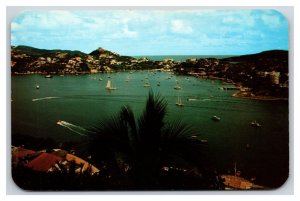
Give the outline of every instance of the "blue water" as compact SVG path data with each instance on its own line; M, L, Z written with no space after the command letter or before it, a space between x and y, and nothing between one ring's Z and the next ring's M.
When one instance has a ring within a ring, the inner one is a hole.
M134 56L132 57L139 58L147 58L154 61L163 61L165 59L173 59L175 61L186 61L187 59L194 58L214 58L221 59L231 57L237 55L149 55L145 56Z
M131 74L127 72L121 72L110 74L102 74L71 76L55 76L51 79L47 79L40 75L26 75L12 76L11 80L12 94L12 135L21 134L39 137L50 137L59 142L79 139L83 136L78 134L82 129L87 129L95 125L100 121L118 112L122 106L129 105L134 111L137 116L142 113L148 93L151 88L155 93L159 93L168 101L166 120L171 121L181 119L195 128L196 134L200 134L200 138L208 140L208 154L212 162L212 167L223 173L232 172L234 161L244 177L256 177L256 182L262 185L271 186L278 186L283 183L288 173L289 130L288 129L288 102L268 102L234 98L230 95L236 91L218 89L223 85L222 81L201 79L185 76L178 76L164 72L156 72L138 71ZM108 78L117 89L109 92L105 88ZM68 129L56 123L60 120L64 121L74 126ZM254 120L262 124L261 128L250 127L249 123ZM182 99L184 106L179 108L175 104L179 95ZM210 119L215 115L219 116L222 120L216 123ZM150 83L151 87L144 87L146 80ZM177 84L183 88L179 90L173 89ZM197 100L187 101L189 97ZM41 87L36 89L37 84ZM72 129L78 131L73 133Z

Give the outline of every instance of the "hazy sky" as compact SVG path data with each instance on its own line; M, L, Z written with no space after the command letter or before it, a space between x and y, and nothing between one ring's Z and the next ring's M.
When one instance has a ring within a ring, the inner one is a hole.
M46 49L58 49L79 50L88 53L100 47L116 52L123 55L171 55L236 55L254 53L274 49L288 49L288 23L283 15L277 11L273 10L133 10L71 11L55 10L57 11L30 11L24 12L18 15L11 24L11 45L26 45Z

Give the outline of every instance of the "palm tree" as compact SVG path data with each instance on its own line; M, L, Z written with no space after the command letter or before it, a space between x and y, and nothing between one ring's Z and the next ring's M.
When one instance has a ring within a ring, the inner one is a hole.
M203 158L201 154L203 151L201 142L195 138L195 132L191 127L179 120L171 123L165 122L165 118L167 110L167 102L158 94L154 95L150 90L143 114L136 120L133 112L129 106L124 106L118 114L106 120L99 123L97 127L92 129L94 134L90 136L89 147L89 151L93 154L95 158L110 162L111 167L114 167L114 176L124 176L130 179L134 184L134 188L147 189L156 189L163 185L162 179L171 174L175 177L181 175L191 175L201 177L196 170L202 167ZM170 188L167 183L165 188Z

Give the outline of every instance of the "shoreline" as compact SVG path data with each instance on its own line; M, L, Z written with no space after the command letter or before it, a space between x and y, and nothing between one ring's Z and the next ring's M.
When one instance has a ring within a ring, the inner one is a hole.
M256 96L251 93L250 97L248 93L248 96L244 95L243 95L239 92L235 92L237 93L232 94L232 97L240 98L245 99L255 100L268 101L287 101L290 99L288 98L279 97L265 96Z

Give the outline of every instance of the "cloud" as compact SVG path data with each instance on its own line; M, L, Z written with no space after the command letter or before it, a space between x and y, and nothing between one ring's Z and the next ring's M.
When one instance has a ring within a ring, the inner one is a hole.
M82 19L80 17L73 13L69 11L64 11L54 10L56 11L40 12L28 12L30 11L21 14L21 15L16 17L15 21L12 23L16 23L21 24L24 29L26 28L29 29L33 28L38 29L46 29L48 30L62 28L66 26L70 26L79 25L82 23Z
M138 32L134 31L130 31L128 28L128 26L125 26L123 29L124 38L125 37L132 38L136 38L138 36Z
M15 22L12 22L11 25L11 30L12 32L17 31L19 31L21 29L21 25Z
M233 24L231 25L236 25L250 27L254 27L256 23L256 17L250 12L245 10L241 12L234 12L226 13L226 15L222 18L220 18L223 23L228 25Z
M165 51L184 51L184 48L189 51L206 50L214 48L219 51L218 47L225 47L221 50L228 49L233 49L238 47L247 49L247 45L256 43L262 40L275 44L278 38L286 36L287 30L286 23L278 12L267 12L267 10L185 10L132 10L70 11L59 10L53 11L30 11L22 13L14 19L11 26L12 45L24 44L42 47L47 45L53 47L61 49L69 49L70 47L83 50L89 53L95 47L102 46L117 52L124 49L124 54L128 54L126 51L130 49L138 51L138 47L154 50L153 45L161 48L155 49L159 52L152 54L159 54L163 46ZM281 40L282 42L287 44L286 40ZM139 53L128 53L133 55Z
M264 24L271 28L276 28L280 27L281 23L282 24L280 19L278 15L273 15L265 14L261 16L261 18Z
M193 31L192 27L187 24L187 23L182 20L172 20L171 23L171 30L175 33L185 34L189 34L193 32Z
M106 40L113 39L126 39L126 38L130 39L137 38L138 36L138 32L129 30L128 27L129 26L124 26L123 29L113 34L110 34L106 35Z

